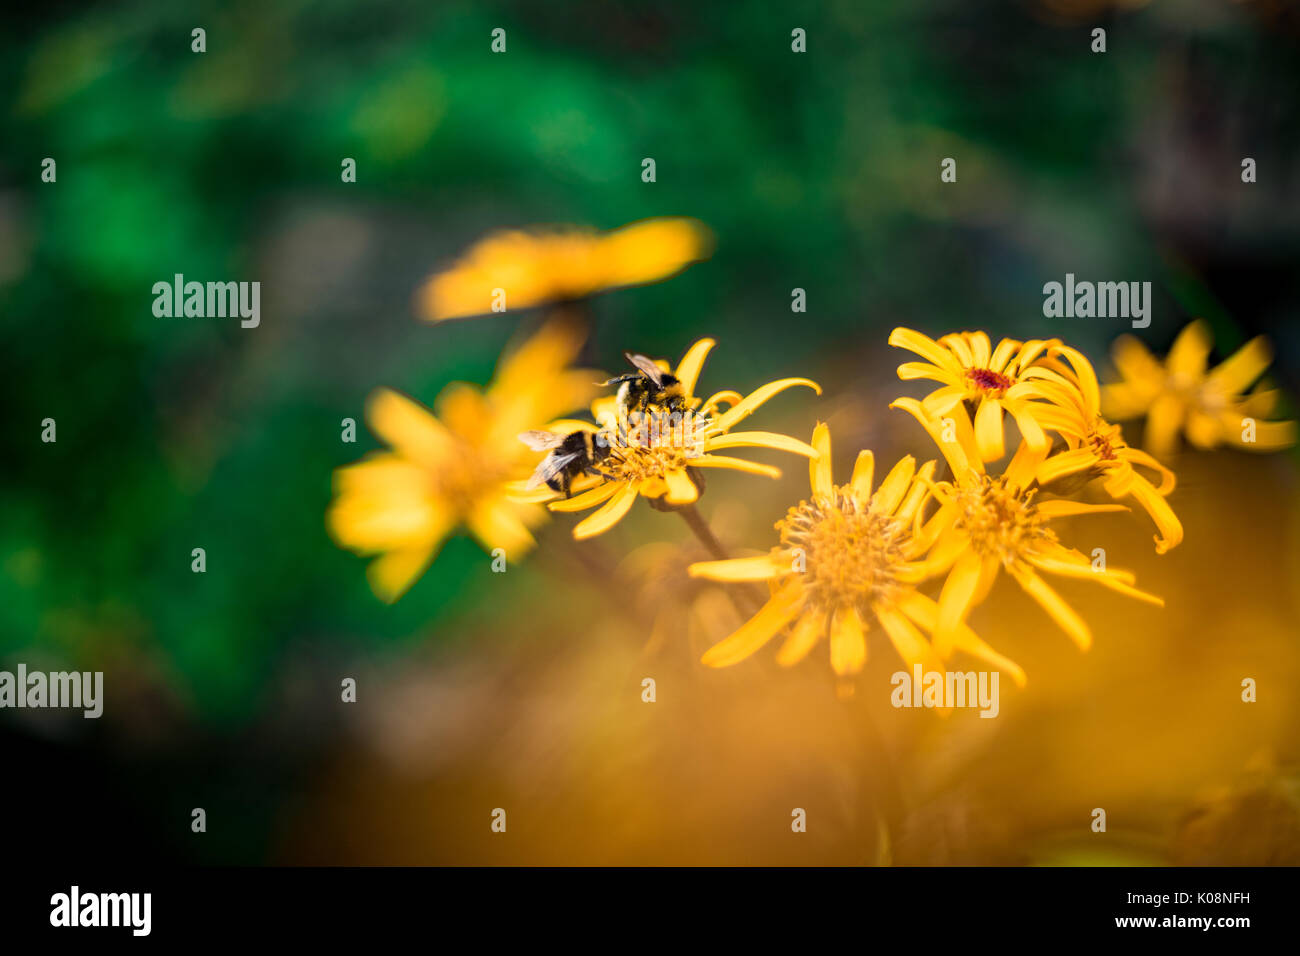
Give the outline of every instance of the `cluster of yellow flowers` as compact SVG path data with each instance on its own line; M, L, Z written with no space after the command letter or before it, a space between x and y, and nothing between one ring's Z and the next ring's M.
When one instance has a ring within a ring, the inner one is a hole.
M462 523L487 549L504 548L513 561L535 544L531 532L545 513L595 510L572 529L575 539L591 538L612 528L641 496L661 510L681 511L717 556L719 549L694 509L704 482L699 469L720 468L777 478L778 469L718 452L745 447L773 448L809 459L811 492L775 524L779 539L766 555L695 562L688 573L703 580L766 583L767 602L739 628L706 651L702 663L717 667L738 663L781 634L778 663L792 666L827 637L833 671L844 678L862 671L867 659L867 632L877 624L908 666L934 672L961 650L1025 683L1024 670L977 637L966 621L1004 571L1084 650L1092 643L1089 625L1050 585L1045 575L1087 580L1141 601L1161 605L1163 600L1136 588L1133 573L1098 565L1060 540L1052 524L1061 517L1142 508L1154 523L1157 553L1179 545L1184 529L1168 501L1176 476L1150 452L1131 447L1108 418L1147 416L1147 442L1167 455L1181 426L1192 444L1203 448L1234 439L1244 420L1270 412L1278 396L1262 389L1242 395L1268 364L1267 348L1258 339L1207 374L1208 335L1202 322L1183 331L1164 368L1133 339L1120 339L1114 357L1124 379L1103 389L1088 358L1059 339L992 342L984 332L956 332L935 340L911 329L895 329L888 342L920 357L897 367L900 380L932 380L938 386L922 399L899 398L890 406L913 415L933 441L946 466L905 456L877 482L874 454L861 450L847 484L833 481L829 427L817 423L809 442L774 432L733 429L770 399L794 385L822 390L807 378L780 378L744 396L732 389L697 395L700 374L715 341L698 340L676 366L654 364L682 386L670 409L692 421L691 429L630 430L618 395L594 396L600 373L571 369L584 337L574 323L557 319L505 358L487 390L456 383L439 395L437 415L386 389L370 401L367 421L392 448L338 471L328 525L339 544L376 557L369 573L378 596L395 601L428 566L443 539ZM611 234L511 234L486 240L453 269L432 279L422 296L427 318L438 320L489 311L493 290L514 290L515 304L535 305L581 298L606 287L660 279L707 255L708 234L693 220L665 219L630 226ZM540 458L516 437L536 428L559 437L585 431L602 442L602 460L574 479L566 495L528 480ZM1263 422L1247 448L1274 449L1294 442L1294 422ZM590 402L592 421L555 417ZM1006 418L1013 422L1020 441L1008 458ZM1106 501L1083 500L1085 489L1098 489Z

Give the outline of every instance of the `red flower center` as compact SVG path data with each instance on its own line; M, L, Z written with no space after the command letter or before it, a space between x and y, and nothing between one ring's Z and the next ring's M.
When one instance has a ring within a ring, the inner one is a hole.
M1012 379L1005 375L988 369L975 368L966 369L966 376L980 389L984 391L1004 391L1014 384Z

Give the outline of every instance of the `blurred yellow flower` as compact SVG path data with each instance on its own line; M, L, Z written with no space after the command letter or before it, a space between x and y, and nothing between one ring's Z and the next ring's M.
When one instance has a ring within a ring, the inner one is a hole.
M695 220L678 216L640 221L606 233L575 227L502 232L482 239L448 269L431 277L417 294L419 315L434 322L582 298L610 288L650 283L665 279L711 254L712 238L706 226Z
M492 383L485 391L466 383L451 383L436 400L437 414L399 393L381 387L368 400L366 415L371 430L391 447L391 451L376 452L335 472L335 498L327 512L327 526L337 544L363 555L378 555L367 570L374 594L389 603L400 597L431 563L445 538L463 524L486 550L503 548L509 560L516 560L535 544L529 529L544 518L544 508L514 499L513 483L529 474L538 457L517 440L518 433L589 401L595 391L596 371L568 368L584 339L575 324L553 320L501 361Z
M607 531L626 515L639 495L671 508L692 505L698 498L702 482L697 469L722 468L779 478L778 468L713 452L740 447L766 447L814 458L816 449L787 435L759 431L731 432L732 428L780 392L794 386L807 386L820 393L820 386L805 378L785 378L766 384L744 398L734 391L718 392L703 402L694 392L703 363L716 342L704 338L693 345L673 372L684 390L683 409L679 414L653 409L634 426L629 425L627 410L619 407L617 396L605 396L593 403L592 412L599 425L576 421L556 422L549 427L554 433L579 427L599 432L610 453L599 465L602 476L581 476L572 485L582 493L548 504L553 511L575 512L601 506L573 529L574 538L585 539Z
M789 626L789 634L776 654L778 663L788 667L802 660L825 637L829 637L831 666L842 678L862 671L867 659L866 633L874 617L909 668L921 665L924 672L943 671L940 656L925 637L938 623L939 605L915 589L924 576L923 546L912 534L936 464L931 460L918 469L911 455L898 462L873 493L874 457L870 451L860 451L849 485L836 486L832 480L830 434L827 425L818 423L811 441L819 456L810 462L811 499L798 503L777 526L781 543L767 555L691 564L690 575L724 582L767 581L772 597L747 623L704 653L703 664L715 667L730 666L748 657ZM951 645L1010 673L1019 685L1025 681L1022 668L985 645L969 628L953 628Z
M936 417L950 416L961 403L969 402L973 420L964 407L953 417L954 425L968 443L985 462L996 461L1005 455L1003 411L1014 417L1024 440L1037 450L1046 450L1049 442L1035 416L1038 406L1028 400L1043 397L1038 383L1055 375L1053 371L1035 365L1035 360L1050 343L1036 340L1026 343L1003 338L994 349L984 331L955 333L943 336L936 342L924 334L905 328L895 328L888 339L890 345L910 350L929 361L904 363L897 368L900 380L928 379L943 384L921 402L927 414Z
M1297 425L1290 421L1255 421L1273 413L1279 392L1258 387L1246 395L1246 390L1264 373L1271 360L1271 349L1263 336L1252 339L1217 367L1207 370L1212 343L1209 324L1199 319L1185 326L1176 338L1163 364L1137 338L1126 334L1115 341L1111 355L1122 379L1101 389L1101 409L1110 419L1125 420L1146 416L1144 447L1156 456L1168 456L1177 451L1180 431L1197 448L1210 449L1226 442L1244 450L1270 451L1294 445Z
M1001 571L1005 569L1084 651L1091 645L1091 633L1086 623L1039 574L1043 571L1070 578L1092 580L1120 593L1163 607L1163 600L1134 588L1134 574L1105 567L1096 568L1082 552L1063 546L1047 524L1053 518L1080 514L1127 510L1123 505L1093 505L1065 500L1036 500L1037 489L1033 487L1042 454L1023 442L1001 476L988 475L978 457L969 456L958 442L942 440L941 426L915 399L900 399L891 406L908 411L928 430L943 452L953 472L953 480L931 484L931 492L940 507L917 537L929 553L922 565L924 577L947 574L940 596L935 636L935 650L946 655L971 610L985 599Z

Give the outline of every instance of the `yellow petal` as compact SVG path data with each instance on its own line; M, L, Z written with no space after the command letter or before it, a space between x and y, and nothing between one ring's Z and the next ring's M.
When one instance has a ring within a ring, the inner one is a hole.
M982 572L983 562L977 553L967 550L958 557L943 585L939 600L939 614L934 634L936 651L942 656L947 656L952 648L956 630L961 626L974 603Z
M437 468L456 450L456 440L431 411L408 397L387 388L379 388L372 393L367 403L366 418L371 430L389 445L414 461Z
M432 561L441 543L441 539L423 546L391 551L375 559L367 568L367 577L373 591L380 600L391 604L400 598L423 573Z
M669 277L693 262L708 258L712 250L712 236L706 226L696 220L680 217L664 217L640 221L608 233L601 238L598 250L604 270L605 284L611 287L649 283Z
M1039 422L1034 416L1034 403L1030 402L1011 400L1004 400L1003 405L1013 416L1021 433L1023 440L1035 451L1040 451L1044 453L1048 450L1050 443Z
M702 367L709 353L716 343L712 338L704 338L693 344L679 364L675 374L684 387L687 396L695 396L695 390Z
M1145 414L1154 397L1150 391L1135 385L1116 383L1102 386L1100 397L1102 414L1110 421L1122 421L1135 418Z
M549 509L556 512L574 512L588 509L604 502L612 496L620 489L622 483L615 481L606 481L594 488L566 499L562 498L548 503Z
M665 472L664 478L667 486L666 501L674 505L685 505L694 503L699 498L699 490L683 468Z
M938 389L927 396L922 400L921 405L926 415L932 418L941 418L946 415L964 399L968 392L967 388L956 385Z
M858 673L863 669L867 658L864 623L854 605L846 605L835 609L830 628L830 644L832 668L837 675L846 676Z
M1112 346L1111 358L1123 378L1134 382L1151 383L1164 382L1165 370L1144 344L1137 338L1129 334L1124 334L1117 338Z
M976 443L981 459L986 462L997 461L1005 455L1003 423L1003 411L1000 401L983 398L979 404L974 423Z
M1228 394L1235 394L1243 392L1262 375L1272 360L1272 350L1267 340L1260 336L1249 341L1208 374L1208 383L1215 389Z
M1120 451L1120 457L1134 465L1139 465L1156 473L1160 478L1161 482L1157 490L1160 495L1167 496L1175 490L1176 484L1176 476L1174 472L1162 464L1151 455L1137 449L1125 448Z
M1031 553L1026 555L1026 560L1038 569L1082 580L1093 580L1103 586L1129 597L1160 607L1165 607L1164 599L1135 587L1131 582L1133 577L1132 573L1115 569L1108 569L1104 571L1094 571L1084 558L1082 566L1074 562L1058 560L1055 554L1045 554Z
M1142 476L1135 474L1129 492L1144 508L1155 523L1159 532L1155 537L1156 551L1162 554L1177 546L1183 540L1183 526L1164 497Z
M931 494L932 480L936 465L934 460L925 463L917 470L909 491L904 499L893 512L896 519L903 522L905 526L911 524L917 518L924 503Z
M1166 358L1166 367L1170 373L1190 381L1199 380L1205 371L1212 344L1212 339L1208 323L1203 319L1198 319L1184 327L1176 338Z
M951 333L943 336L939 339L939 345L948 347L952 352L962 367L970 368L975 366L974 354L968 342L966 334Z
M920 547L914 552L909 552L909 556L914 557L929 551L928 556L919 565L919 573L923 579L946 573L960 556L970 548L969 535L954 528L952 523L956 520L957 510L953 504L941 508L926 524L918 540L922 546L927 542L933 542L929 548Z
M511 507L503 501L481 503L466 517L466 526L487 552L491 552L498 548L504 549L507 561L514 561L531 550L536 543L526 526Z
M1057 480L1083 471L1093 466L1098 461L1096 456L1088 447L1059 452L1049 457L1038 466L1036 478L1040 485L1047 485Z
M365 553L410 547L444 536L457 521L457 515L449 506L429 493L427 476L419 469L391 456L363 461L336 471L336 482L339 492L327 511L326 520L328 530L337 543L352 550Z
M1242 436L1242 428L1238 417L1225 415L1223 422L1223 433L1226 439L1239 449L1258 452L1275 451L1290 447L1296 443L1297 435L1296 421L1281 421L1275 422L1259 421L1255 423L1254 441L1245 441Z
M1045 444L1037 449L1027 441L1022 441L1016 452L1003 470L1009 488L1018 491L1025 489L1034 481L1039 467L1045 459L1050 450L1050 445Z
M1091 636L1089 628L1080 616L1045 582L1028 565L1013 563L1010 570L1022 588L1042 606L1063 630L1074 640L1081 650L1087 650L1091 644Z
M760 447L789 452L814 459L818 453L817 449L810 445L792 437L777 433L754 431L746 432L731 432L708 439L705 443L705 451L711 451L728 448L743 447Z
M1015 357L1017 350L1021 347L1021 343L1012 339L1002 339L990 357L988 368L992 371L1002 373L1006 368L1008 363Z
M690 565L688 570L689 576L724 582L767 580L792 572L791 563L785 553L779 552L775 554L715 561L697 562Z
M1174 453L1177 449L1179 431L1186 417L1187 407L1183 399L1176 394L1167 393L1162 395L1153 402L1148 411L1144 437L1144 445L1152 454L1166 457Z
M780 469L773 466L726 456L705 455L689 459L691 467L705 467L724 468L772 478L779 478L781 474Z
M897 367L897 374L900 379L906 381L922 379L934 380L945 384L950 388L956 388L959 394L963 390L957 387L954 382L955 376L949 371L927 362L909 362L901 364ZM939 391L947 391L946 388Z
M701 406L701 411L714 410L718 409L720 405L725 404L729 407L735 406L742 400L742 396L737 392L733 390L722 390L715 393L705 400Z
M771 382L754 391L715 419L716 431L728 431L781 391L796 386L805 386L814 390L816 394L821 395L821 388L816 382L802 378L787 378Z
M882 482L871 500L872 508L885 514L893 514L911 485L915 472L915 459L909 455L899 460Z
M861 450L855 463L851 479L851 493L860 505L866 505L870 502L874 477L874 454L869 450Z
M1035 503L1039 514L1049 519L1087 514L1126 511L1130 510L1127 506L1119 504L1092 504L1065 499L1052 499Z
M975 450L974 440L969 419L964 409L957 408L949 419L953 422L953 441L945 441L943 420L926 414L918 401L911 398L898 398L889 407L907 411L925 428L948 462L955 476L959 477L970 471L980 474L984 472L983 464Z
M1100 400L1100 392L1095 370L1089 360L1078 349L1062 344L1057 344L1051 349L1053 356L1065 356L1073 372L1074 383L1082 394L1086 407L1095 413L1099 410Z
M960 375L961 369L950 351L941 346L928 336L910 329L901 327L893 329L887 342L892 346L906 349L919 355L943 369L947 370L954 375Z
M703 664L712 667L723 667L730 666L752 655L793 619L798 612L803 600L802 586L798 580L792 580L781 587L754 616L731 635L709 649L701 658Z
M878 601L873 607L876 616L889 637L895 649L906 663L910 672L919 663L922 668L922 675L933 672L943 673L944 667L939 655L909 618L894 607Z
M573 530L573 537L579 541L598 535L612 528L630 509L638 496L639 486L628 481L621 484L611 498L595 512L579 523Z
M828 424L819 422L816 426L812 438L812 447L816 450L817 456L810 460L810 482L812 495L815 499L834 500L834 491L831 467L831 442Z
M806 609L793 626L790 634L779 649L776 658L778 664L784 667L790 667L803 660L816 645L827 633L827 613L822 609Z
M953 639L953 649L962 651L976 657L1009 674L1018 686L1024 687L1026 683L1026 673L1017 663L999 653L979 638L969 626L963 625L956 630ZM937 624L938 606L931 598L914 591L907 591L896 600L899 609L926 631L934 632Z

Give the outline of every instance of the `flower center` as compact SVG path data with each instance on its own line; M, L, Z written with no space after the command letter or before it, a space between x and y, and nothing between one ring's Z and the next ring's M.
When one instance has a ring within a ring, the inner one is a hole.
M789 510L786 517L775 524L783 547L798 550L792 570L806 574L805 589L810 599L826 609L850 605L862 605L890 595L897 585L897 576L904 562L902 549L907 529L890 517L860 505L846 487L836 487L833 502L824 500L804 501Z
M1015 494L1007 486L1003 477L980 476L977 482L955 490L958 512L955 527L969 537L973 549L982 557L996 557L1006 566L1037 543L1055 539L1055 534L1045 526L1047 519L1041 516L1033 502L1034 490Z
M518 467L509 465L499 457L484 453L482 449L463 441L458 441L458 454L447 457L438 469L428 471L428 481L433 493L461 514L469 514L484 495L494 490L502 483L520 476Z
M977 389L984 392L1000 394L1004 392L1014 384L1013 380L1006 375L989 369L981 368L968 368L965 373Z
M669 472L678 471L690 465L692 460L703 455L710 419L692 412L638 416L630 422L624 422L621 430L606 429L603 433L609 444L610 455L600 468L617 479L637 481L649 478L661 478Z
M1118 451L1126 446L1119 426L1109 424L1099 419L1093 430L1086 438L1089 449L1103 461L1113 461L1118 460Z

